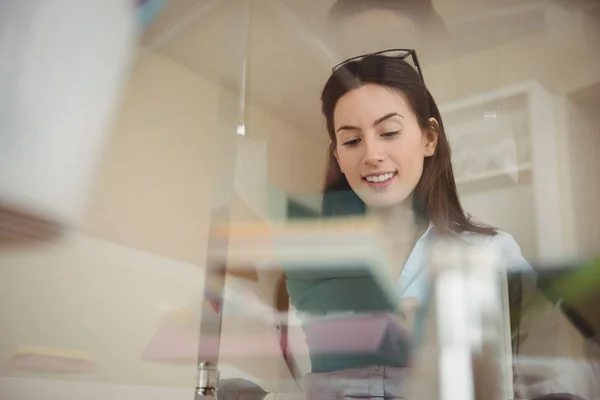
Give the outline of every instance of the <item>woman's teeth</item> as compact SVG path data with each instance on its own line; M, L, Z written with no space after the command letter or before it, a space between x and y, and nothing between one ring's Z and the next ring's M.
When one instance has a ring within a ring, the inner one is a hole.
M395 174L396 173L385 173L387 174L383 174L374 176L369 176L365 178L367 181L372 182L382 182L387 181L387 180L392 178Z

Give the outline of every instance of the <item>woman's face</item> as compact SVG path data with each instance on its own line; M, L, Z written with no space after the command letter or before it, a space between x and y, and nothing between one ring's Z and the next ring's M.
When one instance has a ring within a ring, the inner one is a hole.
M375 84L366 84L347 93L339 99L334 110L334 126L336 138L335 156L351 187L364 202L368 206L376 208L389 208L404 201L411 196L422 175L424 159L434 154L437 141L437 134L433 132L423 132L418 123L416 116L404 98L398 91Z

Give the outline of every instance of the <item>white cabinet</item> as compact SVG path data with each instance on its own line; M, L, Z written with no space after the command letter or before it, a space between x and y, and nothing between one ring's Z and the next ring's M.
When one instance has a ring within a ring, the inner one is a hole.
M536 82L526 82L440 106L447 134L452 147L452 159L460 196L466 210L477 220L494 225L514 236L521 246L526 257L538 260L555 260L563 257L563 217L560 211L558 157L552 97Z

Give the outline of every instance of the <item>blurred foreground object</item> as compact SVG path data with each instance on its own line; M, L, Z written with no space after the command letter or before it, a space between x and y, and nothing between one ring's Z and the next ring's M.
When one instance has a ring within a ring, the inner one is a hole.
M504 269L500 257L491 247L470 245L459 241L447 241L436 245L433 252L429 270L433 277L433 283L428 301L417 323L423 327L416 327L422 333L416 354L412 380L410 378L407 399L415 398L449 400L500 400L512 398L512 362L508 316L507 288Z
M142 28L144 28L153 22L160 13L164 8L168 0L136 0L138 7L138 20Z
M220 336L220 326L212 330L211 334L200 335L198 349L199 380L196 392L196 399L212 398L221 388L218 378L219 357L246 357L249 353L257 350L265 356L283 358L289 370L289 377L295 381L285 390L300 391L303 385L301 373L294 356L301 352L290 353L288 342L298 343L306 340L306 332L301 332L297 338L294 333L288 334L289 315L278 319L281 309L289 310L289 300L287 291L283 299L271 290L281 286L286 287L284 277L301 279L308 276L314 279L339 278L350 278L366 274L378 289L378 301L393 305L397 304L394 286L388 278L389 264L379 240L380 228L375 220L361 217L331 220L314 219L272 224L256 223L230 223L216 224L211 231L211 243L208 252L210 274L218 275L224 273L231 277L244 278L259 285L266 281L274 284L262 286L277 305L268 316L276 325L279 337L279 349L263 347L261 341L248 335L227 343L216 341ZM346 341L339 340L340 335L327 335L331 330L348 332L348 326L355 328L368 323L381 333L361 342L360 351L373 350L384 338L382 331L389 322L357 316L351 321L321 321L326 324L310 327L310 346L315 353L338 354L352 352L356 335L346 335ZM175 354L174 342L183 342L183 336L173 336L172 324L163 331L158 332L144 352L143 358L155 361L178 359L189 359L190 349L194 349L193 342L188 343L182 353ZM201 331L211 324L220 324L220 319L207 317L202 323ZM346 296L343 303L336 308L331 305L331 310L339 314L342 306L353 306ZM372 300L365 296L361 299L353 296L354 303ZM300 321L306 322L307 315L302 315ZM210 313L203 313L203 318Z
M76 223L82 214L94 171L97 166L128 67L135 41L138 23L135 17L135 1L60 0L52 1L20 0L3 2L0 14L0 81L0 208L0 245L56 237L62 230Z
M534 268L537 272L535 283L524 280L523 295L519 312L521 316L517 336L518 356L513 360L514 368L516 398L528 399L552 393L568 393L584 399L600 399L600 347L597 339L600 328L600 315L597 310L600 305L600 260L596 258L591 260L574 260L570 262L550 263L535 263Z

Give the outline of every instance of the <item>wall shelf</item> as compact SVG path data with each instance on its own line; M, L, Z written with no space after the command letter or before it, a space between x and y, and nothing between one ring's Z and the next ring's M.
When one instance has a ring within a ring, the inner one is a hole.
M484 218L495 216L501 225L506 221L522 232L525 243L529 237L537 261L561 259L565 253L563 234L565 223L561 210L561 193L559 164L558 135L556 131L554 97L536 81L527 81L446 104L440 107L449 142L452 148L452 160L459 192L464 188L470 189L462 193L467 211L470 206L475 209L474 215L482 214ZM496 178L506 178L502 187L497 184ZM520 179L523 172L529 177L524 181Z
M526 163L513 168L510 168L506 170L490 171L470 176L465 176L460 179L457 179L456 182L459 185L477 182L502 177L510 177L510 175L518 175L525 172L532 172L532 166L530 163Z
M498 176L516 174L522 169L531 169L532 158L530 113L525 92L499 91L496 95L480 96L471 101L462 101L444 108L443 116L447 134L452 150L452 159L456 181L460 183L473 182L479 179L484 180Z

